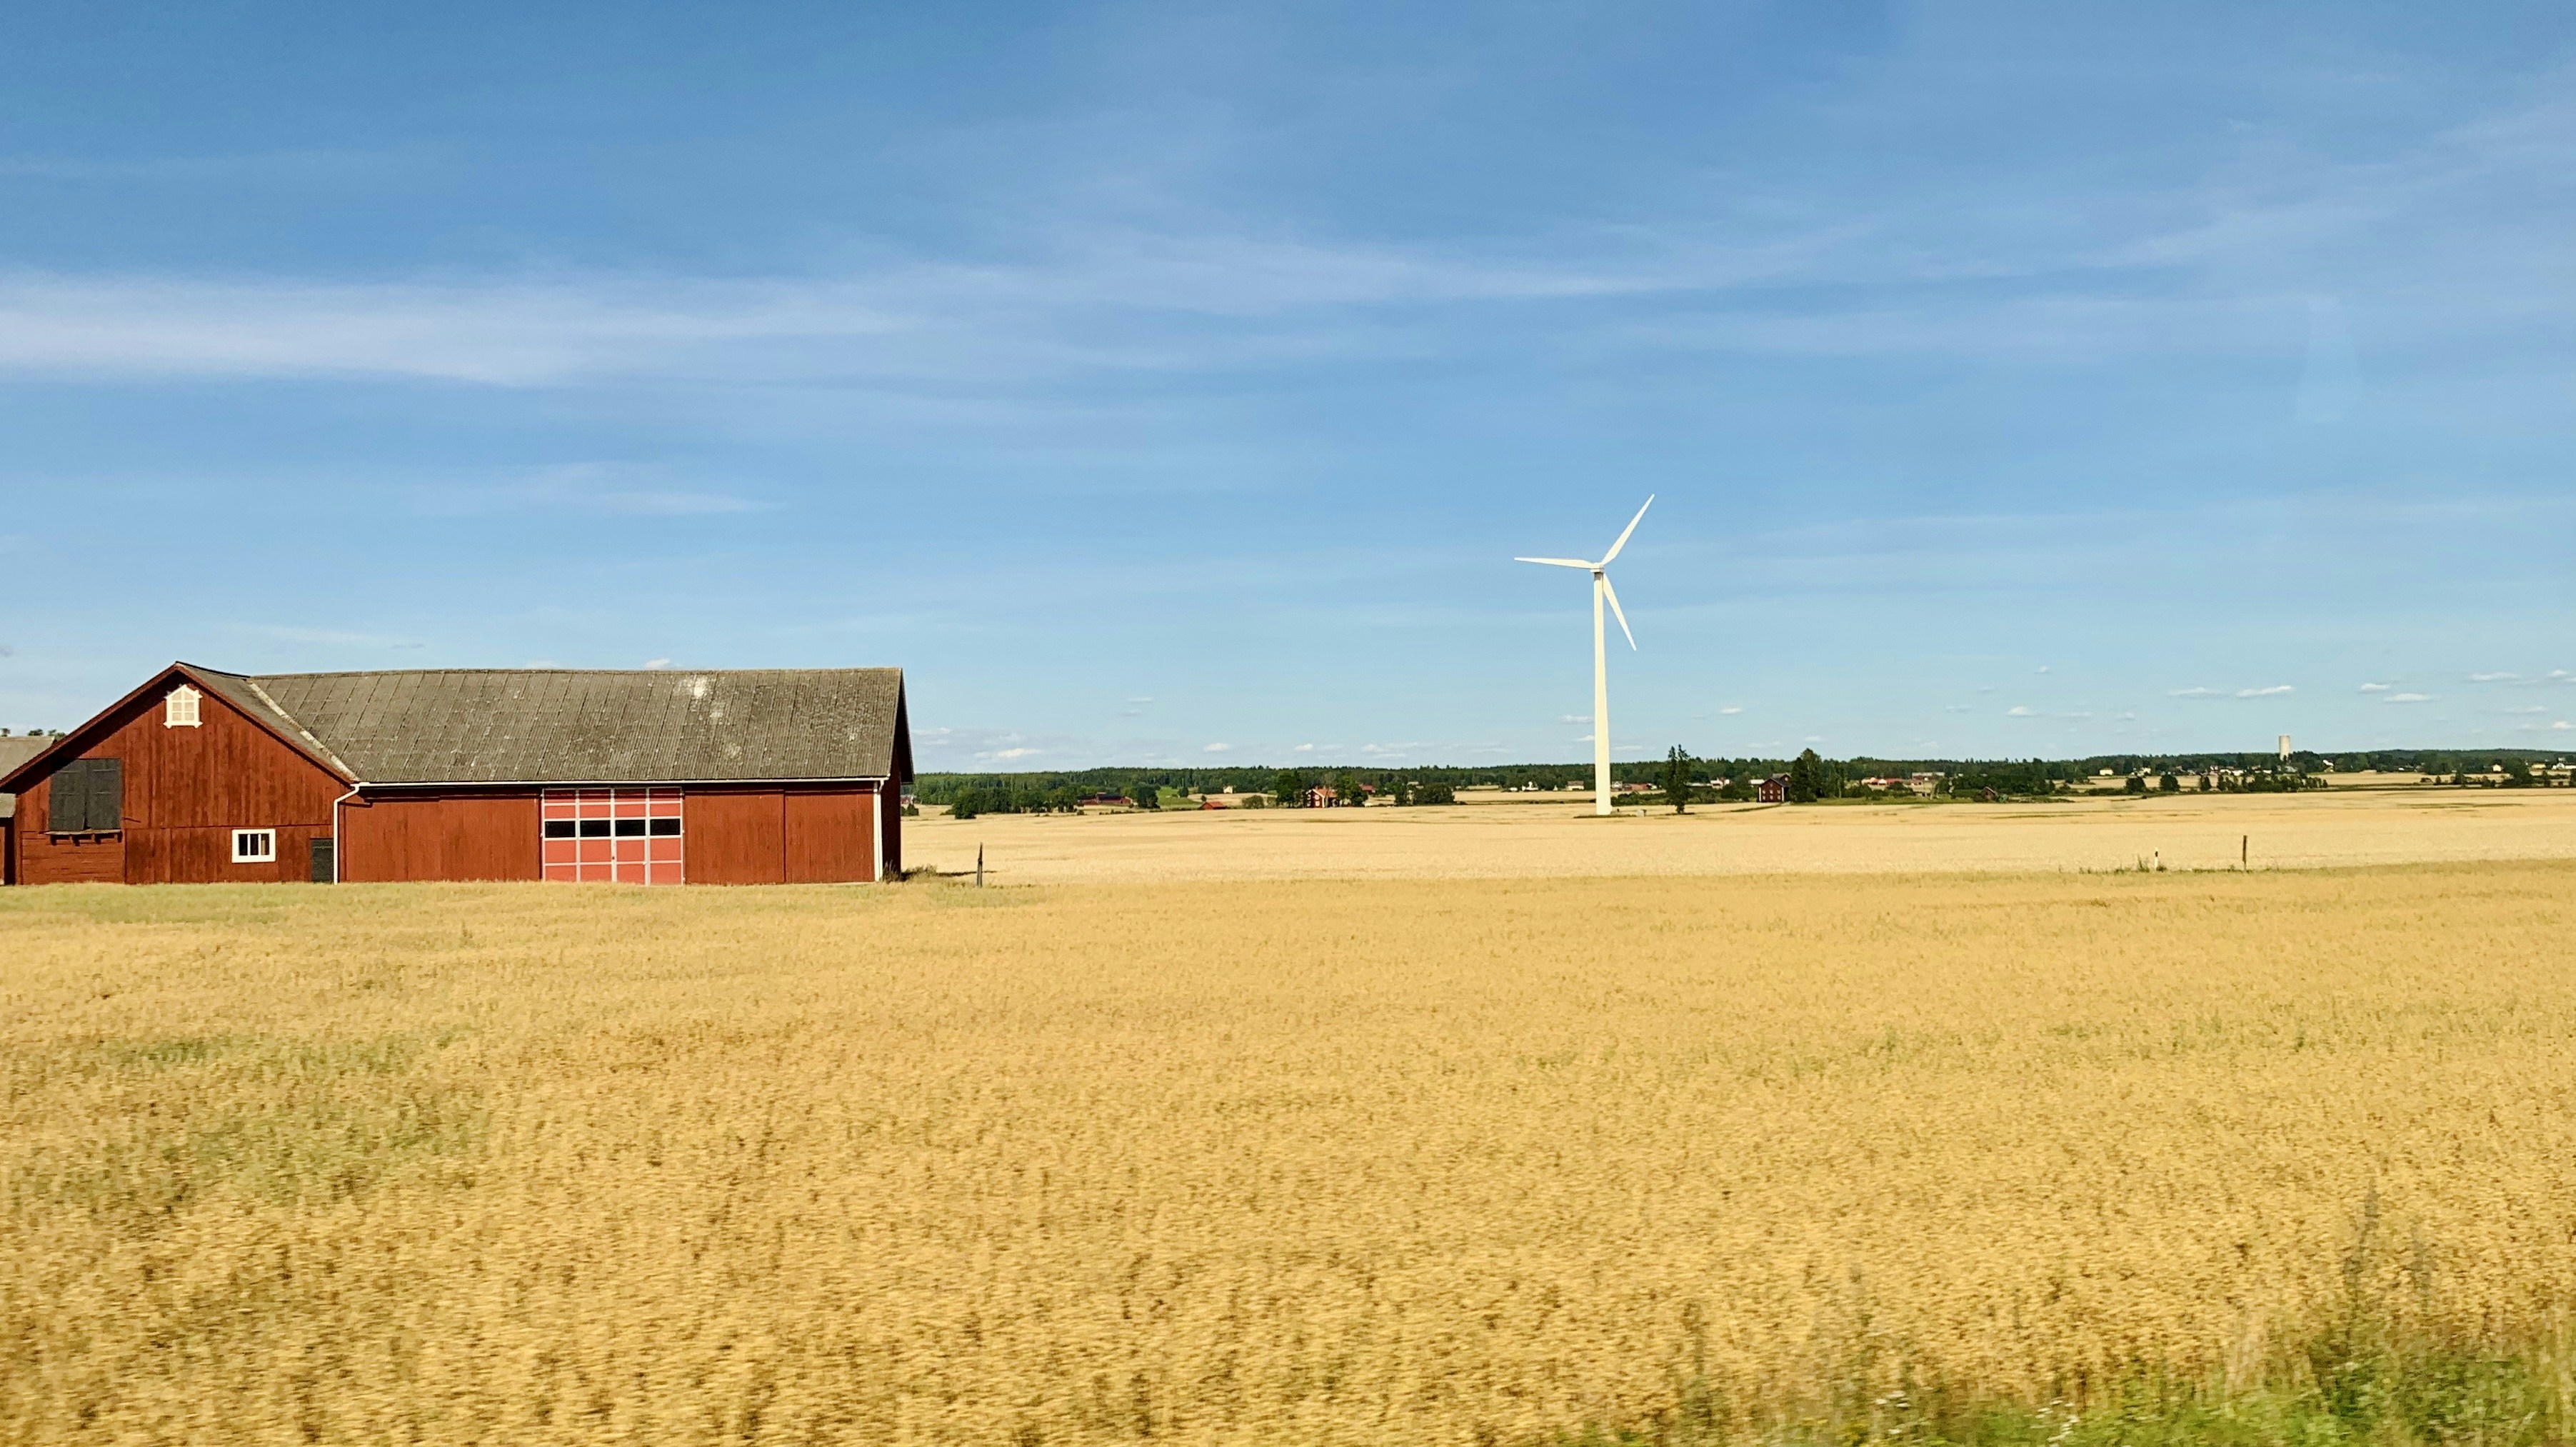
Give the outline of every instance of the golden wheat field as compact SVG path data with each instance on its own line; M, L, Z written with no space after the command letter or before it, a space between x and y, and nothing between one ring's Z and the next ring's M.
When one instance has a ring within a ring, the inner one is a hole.
M1259 882L970 890L956 885L711 891L513 886L7 890L0 909L0 1442L291 1442L1496 1443L1651 1420L1703 1377L1733 1419L1788 1421L1849 1383L1940 1382L2043 1402L2140 1363L2243 1378L2263 1372L2340 1293L2467 1338L2541 1330L2576 1296L2576 864L2532 863L2275 873Z
M907 826L907 862L950 872L972 869L980 845L995 880L1042 883L1314 878L1485 878L1587 875L2107 871L2161 858L2167 869L2305 868L2576 857L2576 789L2498 790L2424 787L2338 790L2297 796L2236 794L2090 798L2031 804L1854 804L1807 808L1749 805L1697 806L1685 817L1640 804L1613 818L1592 818L1588 797L1521 795L1526 802L1401 809L1163 811L1080 816L990 815L963 821L933 815Z

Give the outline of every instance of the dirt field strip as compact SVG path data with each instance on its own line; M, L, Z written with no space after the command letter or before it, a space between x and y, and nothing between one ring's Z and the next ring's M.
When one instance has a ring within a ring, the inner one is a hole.
M1608 819L1589 818L1587 804L1476 805L1429 809L1175 811L1081 816L988 815L966 822L933 817L907 822L907 862L953 872L970 869L981 843L1000 882L1023 883L1318 878L1495 878L1782 873L2044 872L2124 869L2159 856L2173 870L2233 869L2244 846L2255 868L2311 868L2514 859L2576 859L2576 790L2425 789L2290 796L2200 795L2022 805L1701 806L1682 818L1657 809Z

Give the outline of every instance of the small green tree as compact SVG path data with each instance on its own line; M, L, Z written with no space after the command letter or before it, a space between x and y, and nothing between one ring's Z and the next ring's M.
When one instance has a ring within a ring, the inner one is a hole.
M1160 810L1160 787L1152 781L1139 779L1129 788L1128 795L1138 809Z
M1821 795L1825 783L1823 761L1811 747L1802 751L1788 768L1785 789L1785 801L1794 804L1815 802Z
M2168 772L2162 775L2159 782L2159 787L2162 792L2169 793L2179 793L2181 788L2179 779L2175 774Z
M1676 814L1685 813L1691 790L1692 759L1679 745L1670 747L1666 760L1663 780L1666 799Z
M1294 770L1282 769L1275 773L1271 792L1282 807L1302 807L1306 800L1307 782L1304 775Z
M1366 797L1361 782L1355 775L1345 772L1335 777L1332 785L1337 805L1347 807L1364 807Z

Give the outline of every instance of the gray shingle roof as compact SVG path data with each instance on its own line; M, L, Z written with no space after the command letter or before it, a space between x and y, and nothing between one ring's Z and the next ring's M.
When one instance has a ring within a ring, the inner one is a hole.
M626 783L911 777L912 769L900 669L725 670L721 671L437 670L244 676L184 665L193 677L348 777L370 783Z
M42 736L0 736L0 775L6 775L53 744L53 738ZM14 794L0 794L0 820L14 817Z

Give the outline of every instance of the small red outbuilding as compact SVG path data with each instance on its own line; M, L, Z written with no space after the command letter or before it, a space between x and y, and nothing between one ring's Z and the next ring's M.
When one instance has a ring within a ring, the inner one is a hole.
M244 676L179 663L0 777L0 793L18 796L0 843L0 871L13 883L478 880L595 880L656 884L866 881L901 873L900 788L914 777L900 669L668 671L449 670Z

